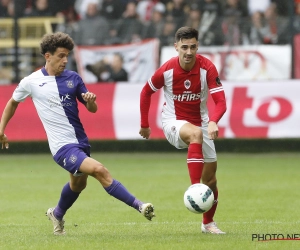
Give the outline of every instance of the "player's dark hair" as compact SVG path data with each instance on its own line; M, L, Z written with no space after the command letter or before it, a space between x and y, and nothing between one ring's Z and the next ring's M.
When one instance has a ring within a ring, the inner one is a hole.
M195 29L190 27L184 26L186 27L182 27L178 29L175 35L175 42L178 42L182 40L183 39L190 39L195 38L198 42L198 30Z
M45 34L42 39L40 45L40 53L43 55L48 52L52 54L54 54L58 47L59 48L65 48L69 50L70 51L72 51L74 47L74 42L72 38L67 34L62 32L55 32L57 33L49 34Z

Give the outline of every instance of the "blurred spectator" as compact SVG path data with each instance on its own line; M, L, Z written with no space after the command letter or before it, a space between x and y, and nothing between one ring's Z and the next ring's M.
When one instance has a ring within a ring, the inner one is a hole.
M74 8L69 8L69 9L63 12L58 12L57 16L58 15L63 15L65 21L64 22L57 25L55 31L58 32L63 32L68 34L73 38L75 38L76 34L78 31L78 22L79 18L77 13ZM68 62L66 68L77 72L77 66L76 61L74 57L74 52L72 51L69 55Z
M277 13L280 17L281 16L287 17L289 13L289 1L287 0L271 0L272 3L276 4Z
M271 0L248 0L248 9L250 16L256 12L260 12L264 13L269 6L270 6L271 2Z
M6 17L14 17L15 13L15 4L13 0L11 0L8 5L7 8L7 12L8 16ZM20 16L22 16L21 14Z
M275 3L271 3L264 13L266 21L266 26L269 32L269 39L265 39L265 43L268 44L287 44L289 39L288 32L289 32L288 27L289 23L287 18L280 16L277 15L277 7Z
M159 38L160 42L160 47L167 46L174 46L175 38L174 38L176 30L175 22L174 21L172 16L167 16L165 20L165 22L162 34Z
M35 3L33 8L27 11L29 12L25 14L27 15L25 16L32 17L39 17L54 16L54 14L49 7L49 5L48 0L35 0Z
M9 17L8 11L8 7L10 2L14 0L1 0L0 3L0 18L4 18Z
M139 0L137 4L137 13L140 19L143 24L149 24L151 20L152 15L154 8L154 6L160 1L156 0ZM160 4L162 4L161 2Z
M101 11L101 15L105 17L106 19L111 20L115 20L121 18L122 15L125 8L125 6L123 2L119 0L120 1L112 0L103 0L102 3Z
M254 12L251 17L251 25L250 29L249 40L250 44L254 45L258 45L268 43L270 42L270 38L271 36L270 32L268 28L265 24L264 15L262 12L256 11L258 12Z
M201 3L200 7L201 15L201 20L199 32L199 41L200 45L204 46L219 45L223 45L224 41L224 38L222 30L222 7L220 3L216 0L205 0Z
M248 11L246 7L247 6L244 6L240 0L227 0L225 5L224 12L224 18L222 24L223 31L225 40L225 44L230 46L235 45L240 45L244 43L242 39L246 37L247 31L247 27L244 25L249 22L248 17Z
M126 8L122 16L118 21L115 28L111 33L112 38L111 42L114 43L121 44L138 42L142 40L143 38L142 36L144 27L140 20L138 15L136 11L136 3L132 1L130 1L126 6Z
M173 18L176 30L182 26L186 21L189 10L189 7L187 3L183 0L170 0L166 5L166 15L171 15Z
M67 13L70 9L74 9L74 0L49 0L49 7L54 15L55 17L58 14L63 14Z
M114 0L103 0L100 14L107 19L110 25L110 30L114 30L118 20L121 18L124 11L126 5L121 1L119 0L118 1Z
M61 13L58 15L62 15L64 19L64 23L59 23L57 26L55 31L58 32L58 31L63 32L68 34L73 38L78 30L78 24L79 18L77 13L74 8L70 8L67 10L63 12L65 13Z
M152 10L152 13L150 23L145 24L145 29L144 27L145 33L144 38L157 38L161 36L162 34L165 22L164 18L165 8L164 4L160 3L156 3Z
M81 19L78 23L78 29L75 34L74 40L77 45L103 45L108 43L109 39L108 35L109 33L109 24L107 20L103 17L99 15L99 5L96 3L89 3L87 7L87 12L86 10L85 18Z
M294 28L296 33L300 33L300 0L295 0L295 11L294 24Z
M200 27L201 17L200 7L199 4L195 3L193 3L190 5L190 9L189 14L186 21L185 26L188 26L193 28L197 30L199 30Z
M87 11L88 5L91 3L96 4L99 10L101 9L102 4L102 0L75 0L74 6L76 11L81 19L85 18Z
M86 69L93 73L97 78L98 83L99 82L111 82L124 81L128 81L128 75L127 71L123 68L123 63L124 63L122 55L119 53L116 53L110 58L107 57L102 60L99 61L94 64L90 64L86 65Z

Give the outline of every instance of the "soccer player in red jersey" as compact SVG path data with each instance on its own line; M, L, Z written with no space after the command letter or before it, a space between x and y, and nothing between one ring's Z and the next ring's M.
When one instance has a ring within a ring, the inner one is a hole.
M210 187L214 193L215 201L213 207L207 212L203 214L203 219L201 227L201 231L205 233L220 234L225 234L217 226L213 219L217 207L218 193L216 174L217 166L217 159L214 141L218 136L218 128L217 124L225 112L226 108L225 94L215 66L209 59L197 54L198 46L198 31L189 27L182 27L176 31L174 47L178 53L178 57L173 57L161 66L146 83L141 92L140 97L141 127L139 133L142 137L148 139L151 133L151 129L148 122L148 115L151 102L151 95L163 87L165 100L162 112L162 125L163 131L169 143L179 149L188 148L187 159L187 163L190 179L192 184L198 183L202 182ZM209 92L215 104L215 108L212 113L208 113L207 102Z

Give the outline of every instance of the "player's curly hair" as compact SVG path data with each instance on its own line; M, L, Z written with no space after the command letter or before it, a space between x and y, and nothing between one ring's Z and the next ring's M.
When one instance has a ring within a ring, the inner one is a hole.
M185 26L180 28L179 28L176 33L175 36L175 41L178 42L182 40L183 39L187 39L196 38L197 42L198 40L198 30L195 29L191 27Z
M62 32L55 32L57 33L49 34L45 34L42 39L40 45L40 53L43 55L48 52L52 54L54 54L57 48L65 48L69 50L70 51L72 51L74 47L74 42L72 38L67 34Z

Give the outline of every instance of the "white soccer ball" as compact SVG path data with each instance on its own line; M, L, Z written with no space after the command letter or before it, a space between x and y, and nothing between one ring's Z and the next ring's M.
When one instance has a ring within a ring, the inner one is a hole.
M192 212L194 213L201 214L206 212L212 208L214 201L214 195L211 189L206 185L201 183L200 183L198 184L194 184L189 187L184 194L184 203L187 209Z

